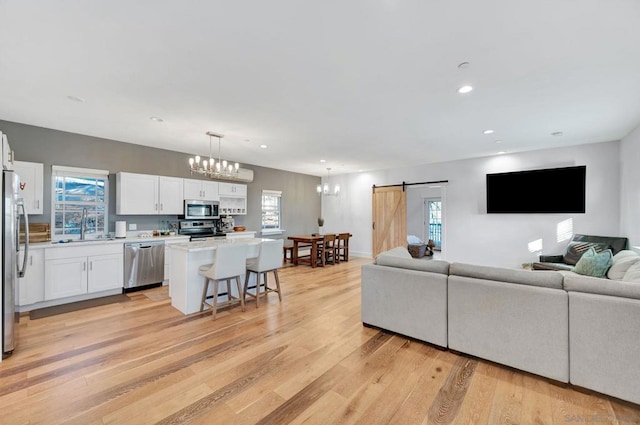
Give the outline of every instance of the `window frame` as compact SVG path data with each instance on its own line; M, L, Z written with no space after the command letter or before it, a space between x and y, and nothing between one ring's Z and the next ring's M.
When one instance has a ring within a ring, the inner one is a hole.
M275 235L284 233L284 229L282 227L282 191L263 189L261 196L261 231L262 235ZM269 227L265 227L265 196L275 197L279 198L278 203L277 209L278 219L278 228Z
M109 221L109 171L105 170L82 168L52 165L51 182L51 241L70 240L78 240L81 234L75 233L65 233L65 228L56 228L56 214L58 205L86 205L97 210L104 210L103 219L103 227L102 232L92 232L90 236L97 238L108 235ZM68 201L66 200L58 201L57 197L56 184L58 177L62 177L84 179L94 179L104 181L104 189L103 202L82 200L83 201ZM56 233L62 229L62 234Z

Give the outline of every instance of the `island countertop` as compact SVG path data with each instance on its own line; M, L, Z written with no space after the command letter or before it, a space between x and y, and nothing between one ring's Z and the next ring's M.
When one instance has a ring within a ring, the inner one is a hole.
M175 243L168 246L172 249L189 252L211 251L215 250L218 246L226 244L241 244L251 246L256 246L265 241L269 241L274 239L246 237L247 238L219 239L208 239L182 243Z
M261 242L273 240L273 239L245 237L229 239L206 239L183 243L175 243L167 246L171 251L171 257L169 285L169 291L172 306L185 314L191 314L199 311L205 278L199 272L199 267L206 264L211 265L215 260L215 254L217 247L228 244L243 245L247 247L244 260L258 257ZM232 284L231 290L234 296L238 296L237 291ZM255 275L251 275L249 283L254 284ZM245 281L245 273L241 274L241 282Z

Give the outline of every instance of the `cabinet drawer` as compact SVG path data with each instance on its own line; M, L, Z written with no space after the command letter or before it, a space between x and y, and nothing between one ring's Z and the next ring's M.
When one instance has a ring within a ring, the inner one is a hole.
M122 243L113 243L95 244L87 242L72 242L68 245L56 247L45 248L45 260L50 260L66 258L83 257L97 255L121 254L124 252Z

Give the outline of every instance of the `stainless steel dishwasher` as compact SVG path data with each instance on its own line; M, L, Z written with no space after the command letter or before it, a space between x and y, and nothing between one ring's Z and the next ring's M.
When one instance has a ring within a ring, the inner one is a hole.
M124 291L154 284L161 284L164 279L164 241L150 241L148 242L124 243Z

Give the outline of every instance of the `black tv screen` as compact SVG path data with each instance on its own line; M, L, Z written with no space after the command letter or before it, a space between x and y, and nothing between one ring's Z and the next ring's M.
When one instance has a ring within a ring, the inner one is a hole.
M571 167L531 170L514 172L487 174L486 179L487 203L487 213L585 213L586 175L586 166L575 166Z

